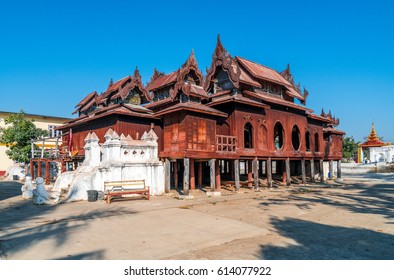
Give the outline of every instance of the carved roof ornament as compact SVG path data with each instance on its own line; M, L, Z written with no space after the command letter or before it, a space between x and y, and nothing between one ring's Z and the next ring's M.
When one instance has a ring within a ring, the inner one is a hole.
M284 71L280 72L280 75L288 81L293 87L297 92L301 94L301 87L300 83L296 84L295 85L294 78L294 77L291 72L290 68L290 64L287 64L287 68ZM304 92L305 94L305 89ZM305 105L304 103L303 105Z
M324 109L322 109L321 114L322 117L327 117L326 112L325 114Z
M139 72L138 67L137 65L136 68L134 72L133 77L141 79L142 78Z
M113 80L111 77L109 84L107 88L108 89L113 86Z
M308 96L309 98L309 93L304 86L303 92L303 96L304 100L300 102L305 106L306 104Z
M286 79L290 84L294 85L294 78L292 74L291 73L290 68L290 64L287 64L287 68L284 71L280 72L280 75Z
M142 78L139 72L138 67L136 67L136 68L133 75L130 80L131 81L124 86L124 87L119 90L119 94L122 100L123 100L129 95L130 91L134 90L136 88L140 91L145 98L149 101L151 100L151 97L148 92L144 86L142 82Z
M231 81L236 88L240 87L239 86L239 79L241 74L241 70L238 65L238 62L232 58L228 51L224 47L221 42L220 38L220 34L218 34L216 47L212 56L212 60L210 68L206 70L207 74L205 78L204 84L204 88L207 92L209 88L218 67L222 67L228 74Z
M154 79L155 80L160 77L165 75L165 73L163 72L158 71L156 67L154 68L154 72L150 80L151 83Z
M188 58L181 68L177 70L177 80L174 86L170 91L170 95L172 99L173 100L174 100L176 96L181 89L185 88L185 83L186 77L189 73L193 72L196 79L197 80L192 79L195 83L197 85L202 85L203 81L203 76L201 71L199 70L197 61L194 54L194 50L192 50ZM188 84L189 85L188 90L190 90L190 80Z

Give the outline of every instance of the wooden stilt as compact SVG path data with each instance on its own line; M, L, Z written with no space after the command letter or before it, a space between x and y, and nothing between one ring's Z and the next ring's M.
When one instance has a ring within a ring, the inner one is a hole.
M175 188L177 191L179 183L178 180L179 182L178 177L179 179L178 174L178 164L177 159L174 163L174 182Z
M215 163L215 179L216 191L220 191L221 187L221 174L220 169L219 160L216 160Z
M210 162L210 186L212 191L214 192L215 190L215 180L216 182L215 173L215 159L211 159Z
M269 157L266 164L267 172L267 177L268 187L272 188L272 167L271 158Z
M286 185L289 186L290 186L291 182L290 163L290 159L288 158L287 157L285 162L286 168Z
M239 164L239 160L237 159L235 160L234 161L234 173L235 185L236 191L239 191L240 189L240 175Z
M252 163L253 169L254 186L255 189L258 189L259 185L259 178L258 169L259 171L258 166L258 160L256 156L253 161L253 165Z
M169 159L167 157L165 160L165 193L169 193L170 192L171 178L171 163Z
M189 189L190 171L190 159L188 158L184 158L184 168L183 185L183 195L189 195Z
M198 162L198 187L201 188L202 188L203 182L202 183L203 177L203 162Z
M42 163L40 158L37 162L38 162L38 164L37 177L42 177Z
M315 181L315 173L314 168L315 166L313 158L312 160L311 158L310 163L311 178L311 182L314 183Z
M306 171L305 164L305 160L304 157L301 161L301 166L302 180L302 184L306 184Z
M324 181L324 174L323 165L323 161L322 159L318 162L320 162L319 168L320 176L320 182L323 183Z
M194 159L190 159L190 188L191 190L195 190L195 174L194 163Z
M35 179L34 176L34 163L32 159L30 161L30 175L33 181Z
M332 175L334 175L333 172L334 174L333 169L333 162L331 159L329 162L329 179L332 180L334 176Z
M248 178L247 176L248 183L248 187L251 188L252 188L253 184L252 186L253 176L253 167L252 160L247 160L248 164Z
M338 160L337 163L337 177L339 180L342 176L341 175L341 160Z

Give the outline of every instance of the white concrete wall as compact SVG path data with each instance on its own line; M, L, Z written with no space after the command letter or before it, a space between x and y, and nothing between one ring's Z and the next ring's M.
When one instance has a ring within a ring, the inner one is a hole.
M129 136L119 135L110 128L105 135L106 141L99 145L99 140L95 133L89 133L85 139L85 159L82 165L73 172L67 172L61 175L55 183L54 190L57 191L64 189L68 190L67 201L87 200L87 190L91 190L104 191L104 182L111 181L144 180L146 186L149 186L151 195L159 195L164 193L164 171L163 164L158 157L158 150L157 137L153 130L144 133L140 140L134 140Z

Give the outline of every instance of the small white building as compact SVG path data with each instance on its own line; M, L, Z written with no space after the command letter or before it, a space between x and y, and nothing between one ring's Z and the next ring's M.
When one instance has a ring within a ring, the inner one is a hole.
M380 140L376 133L374 126L374 123L372 123L371 131L367 141L359 145L358 150L358 163L362 163L366 161L371 162L383 162L387 163L390 162L394 162L394 145L388 142L386 143ZM369 157L364 160L363 154L363 150L369 149Z
M386 145L388 146L374 147L370 147L369 150L369 160L372 162L394 162L394 145Z

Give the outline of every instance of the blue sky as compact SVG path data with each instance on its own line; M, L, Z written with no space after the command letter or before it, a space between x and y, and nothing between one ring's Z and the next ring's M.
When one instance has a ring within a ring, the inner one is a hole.
M203 72L210 64L218 33L229 52L281 71L289 62L296 81L307 88L310 93L307 106L320 114L321 109L330 110L341 122L339 128L360 141L368 135L373 121L378 134L388 141L394 141L393 117L394 116L394 5L389 1L218 1L73 1L0 1L0 111L18 111L22 109L29 113L70 117L75 105L87 94L95 90L99 92L105 91L110 79L116 80L132 73L137 65L144 81L149 80L155 67L166 73L178 69L193 49Z

